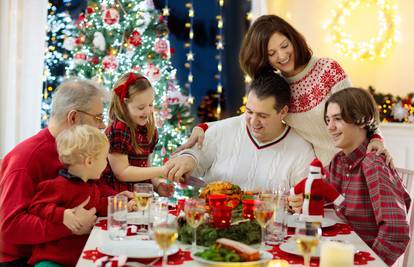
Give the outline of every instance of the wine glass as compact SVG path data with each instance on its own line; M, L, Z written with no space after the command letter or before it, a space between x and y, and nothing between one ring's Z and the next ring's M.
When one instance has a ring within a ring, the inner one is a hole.
M193 231L192 251L195 252L197 248L196 241L196 234L198 226L202 223L204 219L204 215L206 211L205 206L205 200L203 199L187 199L184 206L184 211L187 223L189 224Z
M137 205L138 209L142 211L142 215L145 219L145 210L147 210L150 205L152 201L154 191L153 190L153 185L150 183L138 183L134 184L134 198ZM148 217L147 215L148 219L149 221L149 215Z
M159 247L163 250L162 265L160 266L165 266L167 263L167 251L175 241L178 236L177 228L178 228L177 224L176 219L168 219L168 217L164 217L160 218L155 218L153 229L153 235L154 239Z
M259 195L259 197L254 203L255 206L254 211L255 218L261 227L261 243L260 248L261 250L265 250L265 231L267 226L270 222L273 216L275 208L275 202L274 197L270 197L267 195L264 197Z
M310 267L311 254L315 251L318 245L321 234L321 229L319 224L306 222L305 226L300 226L296 227L295 232L295 236L294 236L297 247L304 259L304 266Z

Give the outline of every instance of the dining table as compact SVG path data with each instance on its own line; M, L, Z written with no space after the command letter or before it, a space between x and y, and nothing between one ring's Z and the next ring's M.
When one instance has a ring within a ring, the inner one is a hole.
M122 254L118 257L114 255L110 256L103 253L101 248L110 242L115 242L109 239L108 233L105 227L106 218L100 217L93 228L85 245L76 266L78 267L101 266L161 266L161 257L157 257L153 259L129 259L122 258L126 263L121 263ZM325 217L331 220L335 221L335 227L329 227L322 236L320 241L331 240L353 245L355 252L355 260L354 265L358 265L370 267L385 267L387 266L375 252L342 220L336 214L334 210L330 209L325 209ZM209 263L205 263L195 260L191 256L191 246L177 241L175 245L178 252L173 254L168 257L168 266L192 267L205 266L209 266ZM280 250L279 246L266 245L266 250L272 254L273 259L284 259L288 261L290 266L303 266L302 257L284 252ZM130 239L139 238L133 235L119 241L115 241L120 245L126 245L122 242L130 242ZM319 262L318 258L313 258L311 266L318 266ZM287 235L293 235L292 230L290 230ZM256 266L269 266L264 263ZM324 233L324 227L321 231ZM258 247L258 244L252 247ZM198 249L204 249L199 246ZM145 248L139 248L145 251ZM215 265L220 267L220 264ZM239 266L246 266L245 264Z

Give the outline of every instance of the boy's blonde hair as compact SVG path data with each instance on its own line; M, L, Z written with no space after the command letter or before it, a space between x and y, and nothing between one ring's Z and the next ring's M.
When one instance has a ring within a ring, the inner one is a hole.
M87 125L74 125L68 129L63 131L58 135L56 139L57 149L59 156L61 162L66 166L82 163L84 162L85 158L89 156L95 158L100 154L105 147L109 147L109 142L105 134L98 129L94 127Z
M114 89L112 93L112 98L109 110L109 118L111 122L116 119L125 123L130 130L131 134L132 146L139 154L142 150L137 143L135 132L136 127L133 121L130 119L126 105L131 98L136 94L144 91L148 89L154 90L153 89L151 84L147 78L137 73L128 72L122 75L114 85ZM151 115L146 125L147 131L147 138L150 143L154 141L156 128L155 123L154 114ZM126 86L125 99L121 99L121 97L116 93L116 89L121 86ZM129 82L130 77L131 75L135 77L135 81Z

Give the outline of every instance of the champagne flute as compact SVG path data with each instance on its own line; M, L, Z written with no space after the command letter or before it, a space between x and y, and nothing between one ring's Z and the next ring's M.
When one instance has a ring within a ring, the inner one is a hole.
M258 222L261 227L261 243L260 248L261 250L265 250L265 231L267 226L270 222L273 216L275 208L275 203L273 198L266 197L262 199L260 199L260 195L258 200L255 200L255 204L254 213L256 221Z
M177 229L177 224L176 219L169 220L167 219L169 218L165 217L164 218L160 218L154 222L153 231L153 235L155 240L158 245L163 251L162 264L161 266L165 266L167 263L167 251L175 241L176 240L178 236Z
M137 205L138 209L142 211L142 214L145 219L145 210L147 210L150 205L152 201L154 191L153 190L153 185L150 183L137 183L135 184L134 185L134 198ZM149 221L149 217L148 215L148 219Z
M301 253L304 259L304 266L310 267L311 254L315 251L318 245L321 234L321 230L318 224L306 222L305 226L296 227L295 232L295 236L294 236L296 244L298 249Z
M196 240L196 234L198 226L202 223L204 219L204 215L206 211L205 206L205 200L203 199L189 199L185 202L184 211L187 223L189 224L193 231L193 235L192 250L194 253L197 249Z

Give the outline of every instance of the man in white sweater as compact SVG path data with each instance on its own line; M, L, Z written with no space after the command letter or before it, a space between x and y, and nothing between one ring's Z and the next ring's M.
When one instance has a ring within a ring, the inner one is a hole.
M202 149L194 148L184 150L176 157L170 160L165 166L169 169L168 178L172 180L180 180L185 175L203 176L206 182L219 181L226 181L239 185L243 190L256 191L270 190L276 188L279 183L287 180L291 187L307 175L309 163L315 158L311 144L306 141L282 121L288 112L288 105L291 97L289 86L283 78L273 73L266 73L254 79L247 93L246 111L242 115L222 120L211 124L206 132Z

